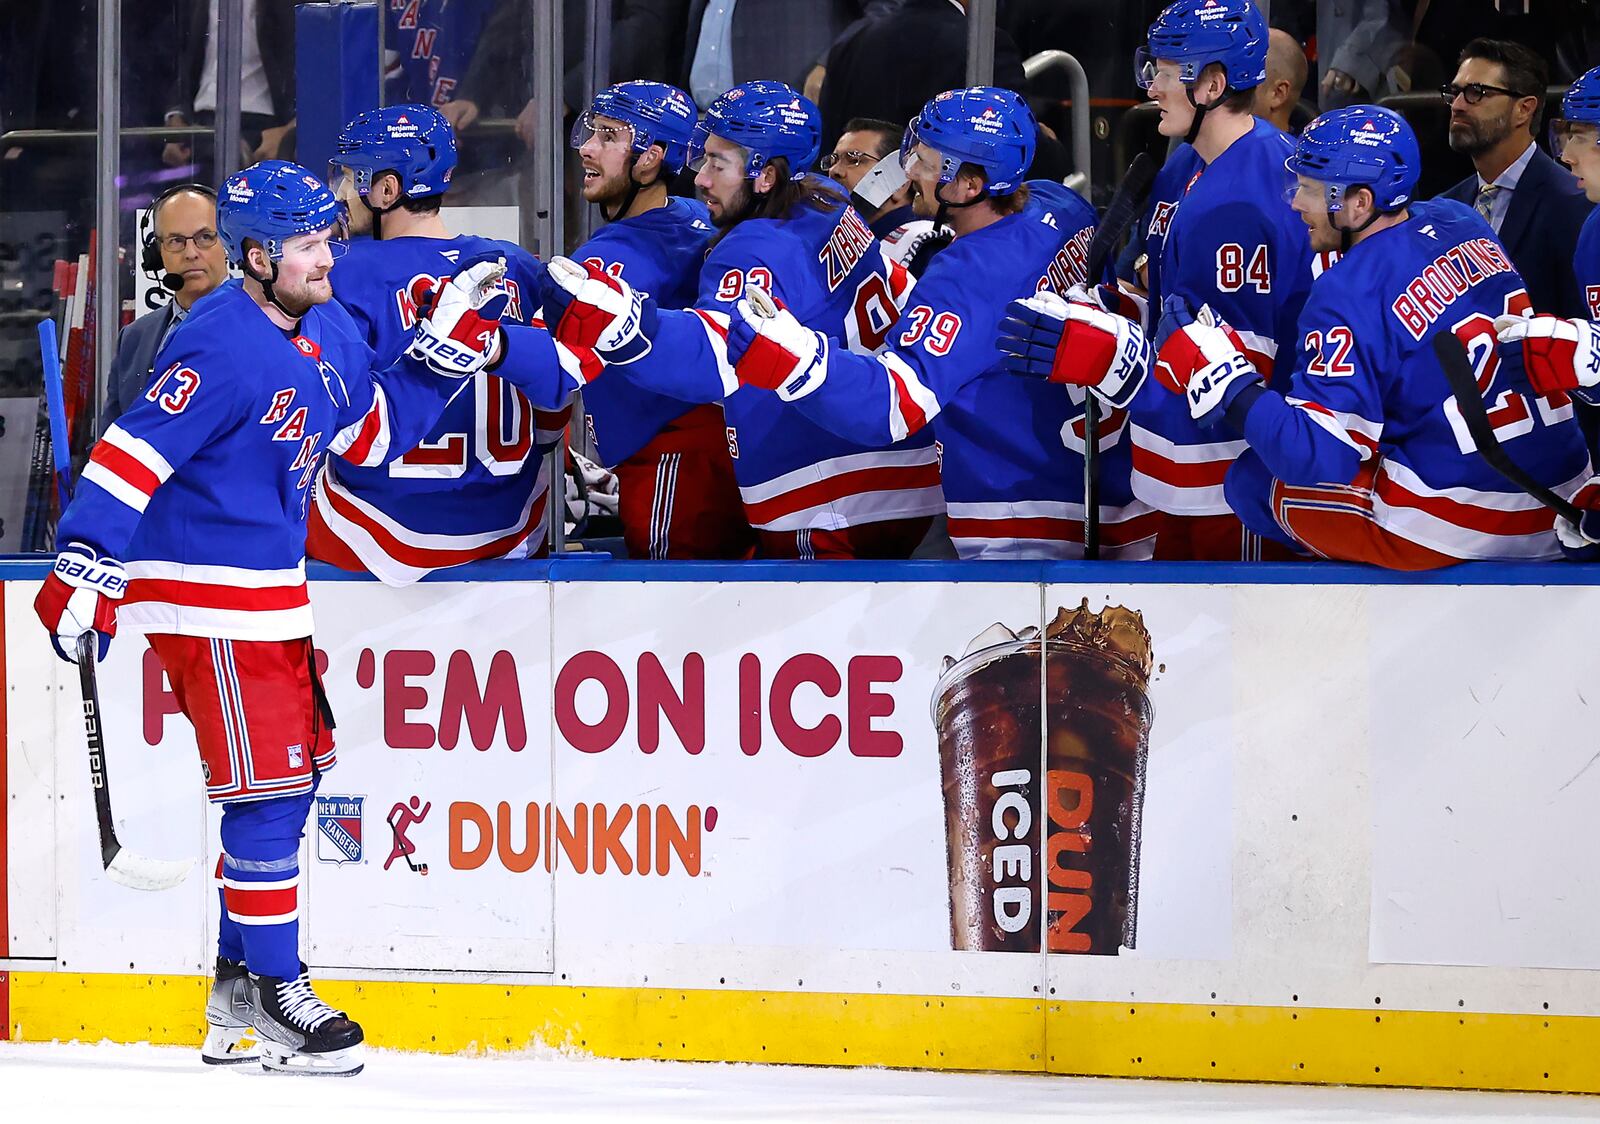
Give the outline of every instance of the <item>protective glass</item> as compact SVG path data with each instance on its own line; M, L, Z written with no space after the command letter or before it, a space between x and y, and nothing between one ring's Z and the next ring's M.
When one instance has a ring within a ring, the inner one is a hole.
M1163 66L1146 46L1136 50L1134 67L1135 81L1142 90L1148 91L1160 81L1166 80L1183 85L1191 84L1197 76L1200 68L1199 64L1192 62L1177 62L1169 61Z
M874 155L856 150L846 150L827 153L821 157L818 163L819 171L826 173L842 161L848 168L870 167L876 164L880 158Z
M902 169L908 178L913 180L928 174L933 174L939 183L948 183L953 181L961 163L959 159L946 155L933 146L921 140L917 128L917 122L913 121L907 128L900 147L900 160Z
M581 148L593 135L603 147L633 149L635 142L635 132L632 126L598 114L591 109L580 114L575 121L570 136L570 146L575 149Z
M372 175L369 169L354 167L330 161L327 182L336 195L340 193L347 181L351 189L357 194L364 197L370 192Z
M1347 192L1363 185L1345 185L1309 180L1303 182L1297 181L1284 189L1283 199L1292 207L1301 199L1310 198L1315 200L1331 215L1342 211Z

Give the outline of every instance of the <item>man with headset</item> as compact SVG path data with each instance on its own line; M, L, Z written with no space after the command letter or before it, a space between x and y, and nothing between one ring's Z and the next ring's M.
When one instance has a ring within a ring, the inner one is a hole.
M215 289L228 278L226 255L218 235L215 194L208 188L195 184L181 184L159 195L150 205L143 228L140 264L146 274L159 275L160 283L174 295L170 301L138 318L121 332L111 369L100 424L101 433L145 393L154 358L173 329L183 320L196 300Z

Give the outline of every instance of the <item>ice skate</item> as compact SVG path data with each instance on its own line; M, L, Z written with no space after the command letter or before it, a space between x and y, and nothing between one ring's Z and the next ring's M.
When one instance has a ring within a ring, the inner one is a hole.
M312 1075L352 1076L363 1069L361 1046L364 1035L359 1025L321 1000L313 990L304 963L298 978L284 979L251 974L247 977L253 1024L260 1042L262 1066L268 1071Z
M207 1002L206 1014L208 1029L202 1048L202 1061L209 1065L230 1065L260 1060L261 1056L258 1041L251 1024L253 1008L248 992L247 970L243 963L218 956L215 977Z

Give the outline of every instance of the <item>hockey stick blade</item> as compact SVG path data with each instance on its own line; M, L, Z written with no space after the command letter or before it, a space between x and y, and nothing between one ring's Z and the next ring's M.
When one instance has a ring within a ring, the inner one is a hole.
M98 636L93 630L78 637L76 650L79 672L82 705L102 863L110 880L131 889L145 891L159 891L172 888L184 881L194 864L192 860L161 860L139 855L122 847L115 833L106 767L102 717L95 671Z
M1582 512L1574 505L1534 479L1511 459L1493 431L1465 344L1454 333L1440 332L1433 338L1433 347L1455 402L1480 455L1491 468L1518 488L1575 525L1582 523Z

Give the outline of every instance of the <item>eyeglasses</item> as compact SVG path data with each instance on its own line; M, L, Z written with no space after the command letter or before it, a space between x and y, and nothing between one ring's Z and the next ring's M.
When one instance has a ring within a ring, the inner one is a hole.
M852 168L870 164L875 165L880 158L864 152L853 150L846 150L827 153L821 158L818 165L820 171L826 173L842 160Z
M217 244L219 237L217 230L204 229L192 235L171 234L160 240L162 246L168 253L177 254L183 253L188 242L192 240L197 250L203 251L211 249Z
M1440 95L1445 102L1453 102L1458 96L1463 97L1467 105L1478 105L1487 97L1491 95L1505 96L1519 99L1525 97L1534 96L1507 88L1480 83L1470 83L1463 86L1450 83L1440 88Z

